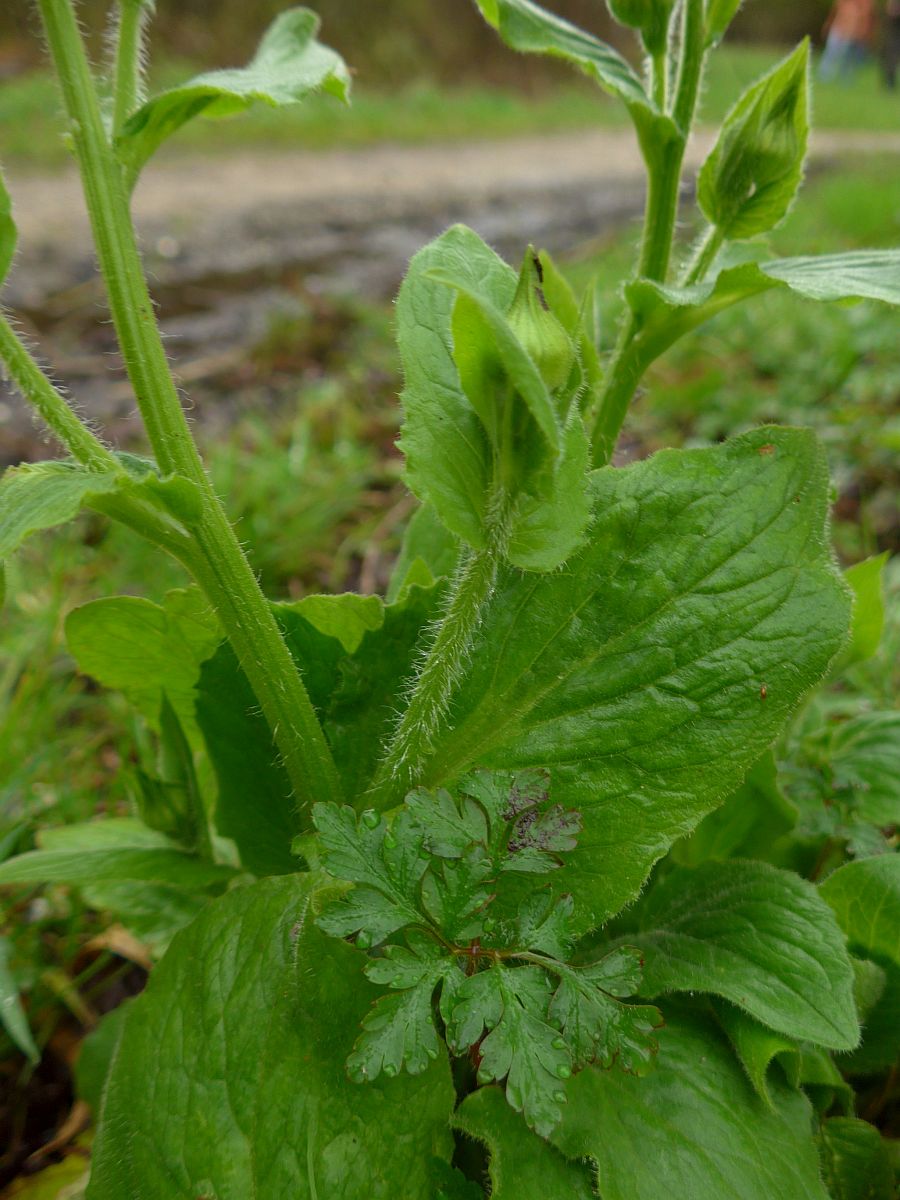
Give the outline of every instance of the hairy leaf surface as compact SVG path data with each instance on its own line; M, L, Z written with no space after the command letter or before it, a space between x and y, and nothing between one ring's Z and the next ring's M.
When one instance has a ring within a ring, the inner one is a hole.
M339 1196L344 1200L432 1200L431 1159L448 1160L453 1147L448 1130L454 1095L445 1056L422 1075L357 1085L347 1079L343 1062L374 991L362 974L363 957L351 947L327 938L314 927L310 877L270 879L235 891L208 907L192 926L178 935L140 998L130 1008L108 1082L88 1200L195 1200L199 1196L310 1200Z
M853 996L853 972L842 933L829 908L812 885L795 874L761 862L733 861L726 863L709 862L694 869L675 870L653 888L639 910L640 930L626 939L644 951L644 970L641 993L653 997L669 991L706 991L725 997L771 1028L794 1039L842 1050L853 1049L860 1037Z
M629 63L607 44L556 15L543 9L531 0L474 0L485 20L497 30L505 44L515 51L558 57L578 67L608 92L629 104L650 108L650 102L638 77Z
M763 857L776 839L795 826L798 815L797 810L783 795L778 784L776 762L770 750L752 767L743 783L722 805L706 816L694 832L673 847L672 856L681 865L694 866L709 859L748 858Z
M841 643L849 620L849 599L824 542L827 478L823 458L812 434L768 427L710 450L665 452L630 468L598 470L593 477L595 516L587 547L554 576L528 578L507 569L485 618L471 673L454 703L455 728L439 742L424 781L430 787L451 780L473 764L510 769L541 766L551 773L555 800L582 813L585 829L556 882L576 897L583 927L602 922L635 896L654 861L738 786L744 773L774 739L801 696L822 674Z
M92 472L74 463L51 461L8 468L0 479L0 563L8 557L32 534L66 523L76 516L92 494L112 493L117 490L121 477L117 471Z
M280 14L265 34L253 60L244 68L219 70L201 74L185 84L151 98L129 118L116 145L130 184L134 182L144 165L163 141L196 116L227 116L244 110L257 101L276 107L296 103L319 89L345 99L349 90L349 74L340 56L316 41L320 21L313 12L304 8L295 8Z
M532 1132L519 1114L511 1109L500 1088L491 1086L479 1089L465 1098L453 1116L454 1128L485 1145L490 1153L491 1200L592 1200L594 1193L589 1169L581 1163L567 1161L555 1148Z
M597 1164L599 1190L605 1200L658 1200L662 1195L698 1200L826 1200L811 1132L811 1109L806 1097L773 1078L770 1085L774 1112L755 1095L729 1047L712 1025L695 1017L667 1015L656 1069L641 1080L619 1073L589 1069L576 1075L569 1085L563 1121L551 1140L570 1158L591 1157Z

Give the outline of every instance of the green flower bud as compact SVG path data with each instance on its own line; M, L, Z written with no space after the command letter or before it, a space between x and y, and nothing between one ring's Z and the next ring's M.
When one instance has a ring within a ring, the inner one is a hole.
M801 183L808 136L807 93L808 47L806 43L767 76L748 90L725 120L718 142L702 170L698 182L698 201L707 218L729 239L747 238L770 231L786 214Z
M524 258L515 295L507 315L509 326L536 366L547 388L552 391L563 385L568 378L574 361L574 346L565 329L549 309L542 289L543 273L540 260L533 248L529 246Z
M666 47L669 26L674 6L674 0L607 0L609 9L613 17L621 24L639 31L645 47L650 54L661 54Z

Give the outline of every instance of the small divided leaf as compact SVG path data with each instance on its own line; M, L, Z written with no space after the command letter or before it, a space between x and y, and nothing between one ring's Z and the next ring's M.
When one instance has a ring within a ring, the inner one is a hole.
M412 1075L422 1073L438 1055L440 1042L434 1019L432 1001L437 984L445 980L444 995L454 995L457 980L462 983L463 977L455 959L435 943L424 937L411 935L408 946L387 946L384 957L372 959L364 969L371 982L391 987L395 992L379 999L363 1022L363 1031L346 1063L350 1078L358 1082L374 1079L382 1072L390 1078L404 1068Z
M563 1037L546 1019L551 990L550 980L541 969L529 966L511 969L498 963L491 970L468 977L460 987L448 1034L451 1046L461 1048L475 1044L485 1029L489 1031L478 1047L480 1062L478 1073L479 1083L506 1079L506 1095L511 1106L522 1113L530 1126L545 1137L559 1121L565 1099L562 1083L572 1074L572 1055Z
M358 933L358 944L371 945L379 943L392 933L408 925L419 923L418 888L428 863L421 831L408 813L400 812L390 828L384 820L369 810L357 818L351 808L319 803L313 810L313 819L320 836L325 865L334 876L359 885L349 895L327 909L319 919L320 927L337 937Z
M640 951L622 946L596 963L583 967L553 967L560 975L560 982L551 1002L549 1012L550 1020L561 1029L573 1053L576 1068L595 1062L607 1069L617 1060L622 1069L634 1074L645 1074L658 1047L652 1032L663 1024L661 1014L655 1007L625 1005L616 997L631 996L639 989L642 967Z

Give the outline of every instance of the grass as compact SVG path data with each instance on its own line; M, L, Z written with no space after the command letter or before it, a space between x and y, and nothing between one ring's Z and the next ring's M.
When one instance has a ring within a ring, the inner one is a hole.
M318 149L362 146L382 141L421 143L544 133L603 126L622 127L628 121L622 107L573 74L560 87L534 92L467 85L449 90L421 81L392 94L359 87L349 108L321 96L289 110L274 110L260 105L244 116L223 121L195 121L174 137L166 153L222 153L249 147ZM66 160L67 153L60 137L55 85L47 72L38 71L4 83L0 90L0 157L35 167L54 166ZM818 128L894 132L900 129L900 95L882 91L875 66L870 64L850 85L816 82L813 101ZM703 120L718 122L745 87L776 62L781 50L728 45L711 58L702 109ZM153 90L171 86L193 74L191 64L168 62L154 70Z

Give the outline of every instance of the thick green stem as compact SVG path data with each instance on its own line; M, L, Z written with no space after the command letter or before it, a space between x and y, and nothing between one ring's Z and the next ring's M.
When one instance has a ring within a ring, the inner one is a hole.
M643 235L637 275L640 277L665 282L668 272L678 212L681 176L685 147L684 139L675 139L665 146L650 169Z
M672 115L676 124L686 140L693 125L705 59L705 27L704 0L684 0L681 31L678 74Z
M114 73L114 97L113 130L115 136L119 134L128 118L137 106L141 95L142 49L144 27L149 9L145 0L119 0Z
M660 112L665 112L667 93L667 56L665 51L661 51L652 55L650 62L651 95L654 103Z
M28 402L33 406L54 435L77 461L89 469L96 471L119 470L120 466L114 455L91 431L70 408L64 396L55 388L19 338L6 316L0 313L0 359L5 365L11 379Z
M705 58L704 39L704 0L684 0L677 79L671 113L678 134L647 157L649 175L643 234L636 277L665 283L668 278L677 219L684 155L695 113ZM630 309L624 314L616 347L609 362L592 434L593 461L597 467L610 462L630 404L645 369L642 356L630 354L632 343L639 332L639 323Z
M389 807L400 799L417 781L447 714L453 695L465 672L475 637L494 589L499 562L507 539L505 520L502 516L493 525L484 548L467 554L458 567L443 616L434 628L432 640L417 676L406 708L378 771L372 790L380 807Z
M39 0L46 34L69 121L69 131L79 165L100 268L107 289L112 318L135 395L158 464L163 472L178 472L199 483L204 475L179 399L159 335L132 224L123 175L103 126L97 95L70 0Z
M136 242L123 176L102 122L97 96L70 0L39 0L47 38L59 79L74 149L77 155L98 258L127 371L160 469L180 474L196 483L203 499L203 514L194 530L199 553L192 558L191 569L218 614L268 722L299 801L339 800L342 792L334 761L306 690L268 604L205 473L185 417L163 349Z

